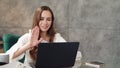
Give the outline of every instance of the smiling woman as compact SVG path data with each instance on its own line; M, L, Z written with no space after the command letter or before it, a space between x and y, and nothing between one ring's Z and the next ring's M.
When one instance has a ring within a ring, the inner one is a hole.
M32 30L28 33L27 33L20 37L16 44L13 45L6 53L10 55L10 62L16 61L20 59L25 55L25 60L24 62L25 64L30 66L34 68L35 66L37 52L38 44L45 42L49 43L52 42L66 42L66 41L60 34L55 32L54 27L54 15L51 9L47 6L42 6L38 8L37 7L37 11L36 9L33 19L33 21Z
M10 58L10 62L17 61L25 56L25 61L23 62L27 65L33 67L31 68L35 68L35 64L37 59L37 54L38 44L43 43L59 42L66 42L66 41L58 32L57 34L54 28L54 15L51 9L47 6L42 6L38 8L37 7L37 11L36 9L33 19L33 21L32 30L22 36L18 39L17 43L12 46L6 53L9 54ZM79 53L80 57L79 57L81 60L81 52L80 55Z

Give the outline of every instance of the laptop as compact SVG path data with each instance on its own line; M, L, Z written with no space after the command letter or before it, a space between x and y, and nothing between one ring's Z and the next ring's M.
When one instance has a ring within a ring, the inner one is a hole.
M35 67L38 68L61 68L70 67L74 66L75 61L79 45L79 42L60 42L58 43L40 43L38 47L37 55L37 59Z

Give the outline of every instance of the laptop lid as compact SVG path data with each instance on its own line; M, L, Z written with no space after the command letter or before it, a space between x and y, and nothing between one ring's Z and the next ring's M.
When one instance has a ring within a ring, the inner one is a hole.
M62 42L58 43L40 43L38 47L37 58L36 64L36 68L58 68L69 67L74 66L76 56L79 45L79 42Z

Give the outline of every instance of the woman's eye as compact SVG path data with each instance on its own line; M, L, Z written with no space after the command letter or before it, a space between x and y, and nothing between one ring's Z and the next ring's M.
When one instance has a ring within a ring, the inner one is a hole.
M51 18L46 19L49 21L51 21Z
M40 20L45 20L42 18L40 18Z

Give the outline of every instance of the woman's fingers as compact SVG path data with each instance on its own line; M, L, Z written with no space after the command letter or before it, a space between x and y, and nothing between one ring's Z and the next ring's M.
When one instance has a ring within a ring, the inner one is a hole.
M30 42L32 45L30 46L34 46L38 45L41 40L42 39L38 40L39 34L39 27L37 25L36 27L32 29L32 33Z
M36 39L37 40L39 36L39 27L37 25L33 30L33 34L32 34L34 39Z

